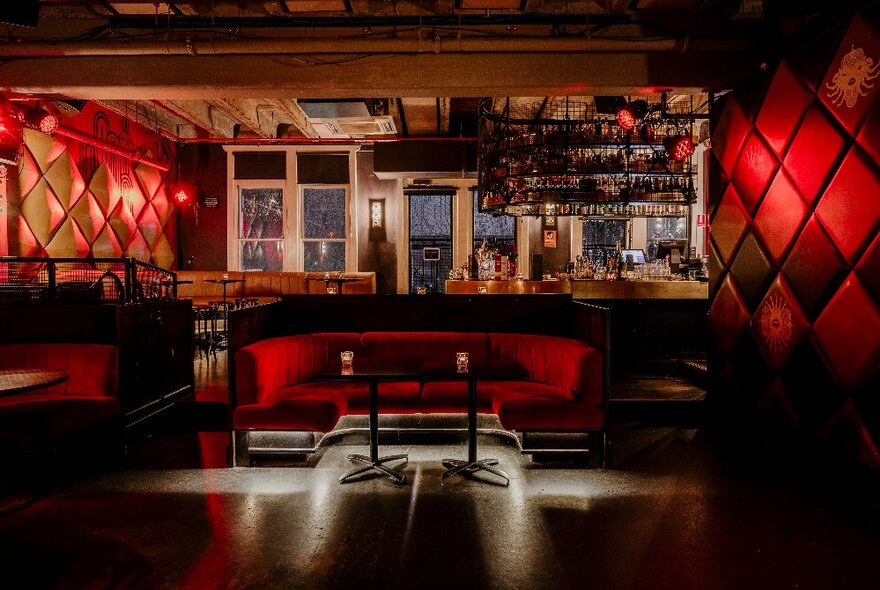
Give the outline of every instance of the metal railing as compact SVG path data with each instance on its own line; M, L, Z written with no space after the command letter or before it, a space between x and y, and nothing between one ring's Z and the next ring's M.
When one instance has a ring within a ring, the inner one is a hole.
M174 272L131 258L50 258L28 257L0 257L0 301L33 302L59 301L68 302L114 303L123 304L148 299L175 299L177 290L177 278Z

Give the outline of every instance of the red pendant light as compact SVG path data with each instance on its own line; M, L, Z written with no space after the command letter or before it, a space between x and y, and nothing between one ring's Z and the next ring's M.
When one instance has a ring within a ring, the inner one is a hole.
M691 137L687 135L675 135L668 138L665 143L667 152L674 161L680 162L686 160L692 156L695 150L695 145Z
M638 99L630 102L625 106L618 110L616 115L617 121L621 128L628 130L634 129L638 124L640 120L644 118L648 111L648 102L642 99Z
M19 119L25 126L39 131L45 134L50 135L56 131L60 123L60 118L55 114L43 108L37 107L27 107L18 110L17 115Z

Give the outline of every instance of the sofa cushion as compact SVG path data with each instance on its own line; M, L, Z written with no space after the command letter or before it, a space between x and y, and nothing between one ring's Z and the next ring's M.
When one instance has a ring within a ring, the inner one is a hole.
M295 398L293 399L280 399L272 404L250 404L237 407L234 414L233 423L235 429L298 430L325 432L332 430L341 415L336 402L327 399L313 398Z
M478 383L478 394L484 395L489 399L492 413L498 413L501 405L510 400L535 398L535 399L558 400L572 401L574 399L570 391L550 385L528 381L510 380L512 381L491 381Z
M86 425L112 419L119 415L120 409L118 399L111 397L94 397L66 395L23 394L0 397L0 436L42 439L53 439Z
M601 353L596 349L582 342L567 338L540 335L489 333L489 356L494 360L517 363L528 372L527 380L552 385L573 393L578 400L587 405L599 405L602 400L602 390L603 361Z
M599 407L581 404L571 400L546 398L528 398L526 399L510 399L499 404L497 412L503 427L510 430L525 431L533 430L540 431L579 431L599 429L604 425L604 414Z

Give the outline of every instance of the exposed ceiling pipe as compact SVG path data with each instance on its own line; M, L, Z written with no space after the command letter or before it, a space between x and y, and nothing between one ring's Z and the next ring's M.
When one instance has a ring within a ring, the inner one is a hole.
M538 37L499 38L471 37L425 40L406 38L335 39L331 38L271 39L185 39L174 41L141 41L25 42L0 44L0 57L122 56L175 55L246 55L349 54L454 53L494 53L603 52L682 51L685 46L683 40L672 39L654 40L634 40ZM724 40L690 40L687 51L740 51L751 47L745 38Z
M65 137L84 143L96 146L98 149L106 151L132 161L144 164L165 172L169 171L172 167L169 163L157 160L146 156L137 152L127 150L95 137L67 127L58 127L53 134Z

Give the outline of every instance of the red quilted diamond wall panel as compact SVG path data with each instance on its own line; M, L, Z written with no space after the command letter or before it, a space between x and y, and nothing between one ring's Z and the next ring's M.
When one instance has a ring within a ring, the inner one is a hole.
M816 208L816 215L840 251L851 264L855 262L869 240L877 230L877 221L880 217L880 178L874 166L869 163L861 150L857 147L852 149L835 174L822 198Z
M800 119L813 99L811 94L803 83L792 71L788 64L783 62L778 68L765 100L756 121L757 128L777 155L782 156Z
M814 324L814 329L817 339L830 363L838 382L844 387L850 389L858 387L874 376L880 367L880 311L855 275L851 274L844 282L841 288L825 308Z
M755 229L774 261L778 263L782 258L802 224L808 212L808 208L785 172L781 169L777 174L768 191L755 218Z
M735 97L731 96L728 99L712 139L712 146L713 152L726 174L731 176L742 146L752 128L752 124L745 115Z
M844 145L844 138L827 116L823 114L819 108L814 108L807 113L798 129L784 160L784 165L797 187L808 202L814 203L838 156Z
M723 352L731 349L742 331L748 324L749 314L740 294L729 275L723 283L715 297L709 312L713 333L719 347Z
M711 238L721 255L723 261L731 260L751 220L736 192L735 188L730 184L725 192L720 204L711 223Z
M805 226L785 261L782 270L805 311L812 317L816 317L838 287L848 272L848 266L815 217L812 217Z
M733 172L732 179L739 195L749 214L753 214L757 205L775 173L779 163L757 130L750 135L745 144Z
M758 306L751 323L754 335L770 367L778 369L782 366L795 347L797 347L810 328L810 324L782 275L780 273Z
M878 234L861 259L855 269L860 279L871 294L875 301L880 301L880 234Z
M858 137L857 142L871 158L875 165L880 165L880 107L872 111L862 128Z
M744 409L773 418L762 422L801 438L804 433L824 439L870 466L880 468L880 402L876 401L880 378L880 41L878 24L858 16L834 41L825 35L824 47L810 47L810 60L798 54L796 66L784 61L761 83L735 90L713 128L713 164L709 166L710 202L719 204L711 214L711 255L720 258L710 267L720 275L713 278L709 319L713 336L709 360L714 383L711 394L721 403L737 407L736 416ZM743 105L760 104L753 127ZM755 103L754 91L765 88L764 102Z
M63 121L65 126L96 137L96 142L83 142L58 135L50 137L32 130L24 130L23 155L19 163L17 191L10 191L10 229L10 254L24 256L74 257L117 257L124 254L165 267L173 267L176 238L172 220L173 206L167 197L168 173L101 149L101 143L106 142L135 152L158 155L157 159L169 162L174 160L174 147L168 140L115 114L102 111L88 102L81 115Z
M827 108L843 125L849 133L855 135L861 122L877 101L876 82L880 76L880 37L877 33L877 29L860 16L854 20L846 33L819 89L818 95Z

